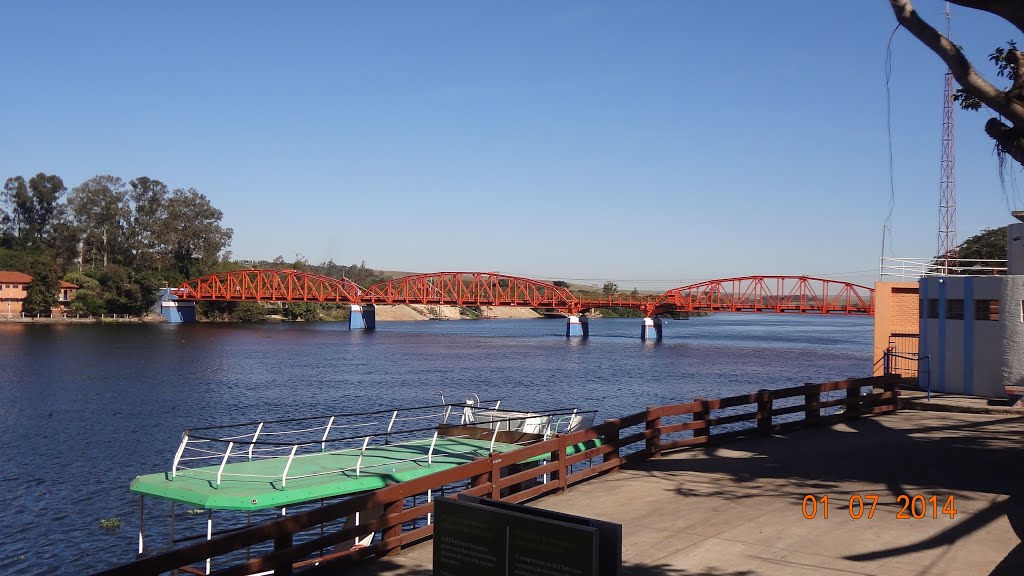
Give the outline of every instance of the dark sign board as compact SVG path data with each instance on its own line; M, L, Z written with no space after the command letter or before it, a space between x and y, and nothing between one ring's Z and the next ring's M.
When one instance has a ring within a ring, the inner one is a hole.
M595 576L618 575L621 564L621 526L617 524L492 500L461 496L458 501L444 498L435 501L435 517L433 559L434 573L439 576L472 576L493 575L518 576Z

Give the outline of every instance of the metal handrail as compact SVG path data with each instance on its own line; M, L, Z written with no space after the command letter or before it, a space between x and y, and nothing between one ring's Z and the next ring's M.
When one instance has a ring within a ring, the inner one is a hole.
M262 432L264 422L260 422L248 445L247 456L251 462L253 452L284 450L291 448L280 477L282 489L286 486L289 471L295 458L311 456L327 451L326 444L357 440L363 441L355 468L357 478L365 467L361 463L372 438L383 436L387 444L393 435L407 435L422 432L431 431L433 435L427 455L412 460L425 460L432 465L437 436L442 429L462 426L443 423L436 426L397 430L393 428L395 410L388 429L381 434L364 434L339 438L328 438L326 433L319 442L308 440L289 442L258 440L260 432L265 436L269 433ZM216 485L220 486L223 476L236 477L278 477L256 474L225 473L224 469L232 456L234 441L217 438L192 435L185 433L172 464L172 478L176 477L179 471L191 471L198 474L208 474L212 471L180 466L182 461L221 459L216 474ZM550 436L552 424L579 414L593 414L594 410L587 411L561 409L529 412L527 418L545 418L545 437ZM494 429L488 450L493 451L498 433L504 423L506 429L511 429L511 423L524 421L524 413L478 406L473 409L493 412L508 412L514 414L509 417L489 420L486 424ZM191 443L228 443L225 451L208 450L187 445ZM298 453L299 448L312 446L320 444L320 452ZM208 455L183 457L186 450L198 451ZM341 472L349 469L323 472L323 474ZM253 450L257 444L266 448ZM327 428L333 425L333 416ZM330 453L357 449L353 448ZM410 440L414 443L420 440Z
M949 266L940 263L935 257L925 258L904 258L882 257L879 262L879 277L889 276L904 279L918 279L925 276L948 275L1001 275L1007 273L1007 259L958 259L954 261L955 265Z

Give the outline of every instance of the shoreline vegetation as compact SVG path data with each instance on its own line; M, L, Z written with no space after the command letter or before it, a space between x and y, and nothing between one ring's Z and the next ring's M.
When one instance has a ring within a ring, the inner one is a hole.
M448 320L533 319L558 319L550 314L544 314L533 309L520 307L468 307L413 305L377 305L377 322ZM161 315L149 313L141 316L126 314L103 314L98 316L45 314L17 316L0 315L0 323L43 324L154 324L167 322ZM329 310L314 319L297 317L291 318L281 313L265 313L259 319L243 320L230 315L200 319L198 323L244 323L305 322L348 322L348 311ZM599 309L586 315L589 319L625 317L617 314L615 309ZM697 312L688 316L705 316L709 313ZM673 319L686 319L679 315ZM264 304L252 303L262 307ZM630 317L641 317L637 314Z
M20 306L11 316L0 313L0 322L143 322L158 311L157 304L160 287L181 285L184 281L211 274L250 269L296 270L335 278L345 278L365 288L407 273L375 270L362 263L345 266L332 260L313 265L300 253L290 262L279 256L271 260L235 260L229 250L234 231L222 225L223 213L195 188L170 188L161 181L144 176L127 181L112 175L96 175L69 190L56 174L39 173L32 177L14 176L7 179L0 193L0 270L20 272L32 277ZM201 321L348 321L349 305L308 302L205 302L197 302L197 318ZM555 313L519 307L464 307L404 305L377 307L377 321L515 318L538 318ZM618 285L608 280L601 288L556 280L552 283L584 298L619 295ZM65 317L48 317L58 304L56 297L61 280L78 286L67 307ZM624 308L604 308L588 317L642 317L641 311ZM634 287L632 296L641 295Z

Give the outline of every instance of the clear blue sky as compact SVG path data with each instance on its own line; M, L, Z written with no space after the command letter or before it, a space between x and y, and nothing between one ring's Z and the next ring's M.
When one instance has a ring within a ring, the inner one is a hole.
M60 174L69 188L96 174L158 178L172 187L196 187L224 212L236 259L307 258L406 271L487 270L553 279L615 280L624 288L666 287L700 279L749 274L814 274L872 282L890 195L884 69L887 39L896 23L886 0L826 2L748 0L732 2L411 2L6 2L0 6L3 89L0 93L0 178L44 172ZM927 256L936 251L943 71L941 62L902 29L893 41L892 123L895 166L894 255ZM981 129L990 113L957 113L960 238L1008 222L1007 206L1024 208L1013 189L1003 198L992 145ZM953 7L954 37L980 65L994 46L1016 37L1012 28L993 17ZM941 24L942 2L917 0L922 15Z

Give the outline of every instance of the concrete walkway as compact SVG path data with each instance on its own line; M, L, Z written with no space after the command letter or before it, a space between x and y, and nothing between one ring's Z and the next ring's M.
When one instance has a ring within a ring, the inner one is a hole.
M541 499L530 505L622 523L623 527L623 573L638 575L792 576L813 575L1024 575L1024 547L1011 527L1007 514L1016 519L1024 513L1017 497L1008 498L1024 480L1024 419L1015 416L905 411L894 415L865 418L829 428L794 433L790 436L743 440L715 448L678 452L571 488L567 493ZM390 558L368 562L344 574L432 574L430 541ZM931 506L923 519L896 519L902 507L896 500L899 495L937 497L939 516L933 519ZM873 518L852 519L848 506L851 495L878 495ZM805 519L800 507L805 496L829 497L829 518L823 518L820 502L816 519ZM952 520L940 510L949 496L953 496L957 513Z
M918 390L901 390L901 406L907 409L929 411L954 412L984 414L1000 414L1024 416L1024 408L1012 407L1007 398L993 398L933 392L929 398L927 392Z

